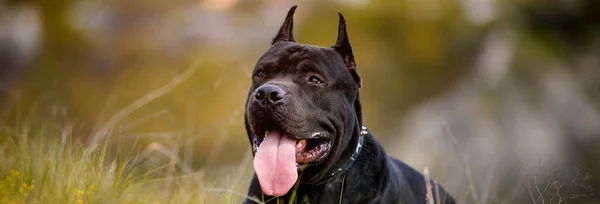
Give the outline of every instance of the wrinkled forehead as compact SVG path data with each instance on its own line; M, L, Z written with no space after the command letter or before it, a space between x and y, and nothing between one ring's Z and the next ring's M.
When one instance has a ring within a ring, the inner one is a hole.
M278 43L274 45L266 52L260 58L257 63L257 66L265 65L276 66L280 66L297 64L301 62L310 62L318 64L322 64L329 67L336 65L336 61L342 60L341 56L340 56L332 49L318 46L308 45L291 42L285 42L283 43Z

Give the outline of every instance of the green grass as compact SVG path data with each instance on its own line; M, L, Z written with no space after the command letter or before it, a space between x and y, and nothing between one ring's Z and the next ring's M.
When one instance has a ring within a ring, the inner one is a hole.
M181 167L183 165L179 159L165 159L165 149L151 145L143 148L136 144L123 147L126 143L120 143L118 135L111 135L110 140L99 140L93 149L73 137L69 128L52 128L42 125L42 127L14 129L0 126L0 204L11 203L151 203L240 203L245 194L251 174L251 154L246 155L241 163L223 167L212 166L208 169L191 171ZM542 194L538 188L538 184L543 187L543 183L524 181L532 200L554 199L569 200L587 196L587 194L568 194L571 192L561 192L562 184L554 177L559 175L552 172ZM293 189L292 200L301 203L310 203L305 196L296 195L297 185ZM520 197L505 199L510 203L519 201ZM164 150L159 154L153 154L157 149ZM478 203L476 198L472 198L470 203ZM257 197L255 201L268 201ZM590 177L586 176L580 182L586 181ZM279 198L277 203L287 203ZM546 193L546 188L553 194ZM213 172L219 172L218 176Z
M58 132L54 133L43 128L37 130L27 129L18 130L3 128L0 132L0 204L9 203L239 203L242 193L232 193L234 188L220 189L204 178L204 172L197 172L185 174L173 173L169 176L159 176L157 172L161 172L174 165L169 164L148 168L138 164L139 152L136 148L121 148L132 150L126 153L108 149L108 141L98 145L94 150L86 149L82 143L76 140L72 140L69 131Z

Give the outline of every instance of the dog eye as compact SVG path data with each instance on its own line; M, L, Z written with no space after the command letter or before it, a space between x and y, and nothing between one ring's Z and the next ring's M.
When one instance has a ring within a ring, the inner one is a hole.
M264 71L259 71L254 75L257 76L259 78L264 78L265 76L265 75Z
M319 78L313 75L314 76L309 77L308 81L315 84L321 84L322 82Z

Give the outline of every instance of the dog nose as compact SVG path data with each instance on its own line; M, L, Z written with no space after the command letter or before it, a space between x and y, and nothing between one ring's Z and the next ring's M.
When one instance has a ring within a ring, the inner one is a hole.
M260 87L259 87L254 96L256 100L261 102L264 101L268 103L275 103L280 101L284 98L285 92L281 87L274 85L267 84Z

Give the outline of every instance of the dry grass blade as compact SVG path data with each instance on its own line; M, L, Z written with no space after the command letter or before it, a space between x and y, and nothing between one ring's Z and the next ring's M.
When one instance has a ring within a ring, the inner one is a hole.
M434 204L433 194L432 193L432 188L430 180L429 170L426 166L423 171L424 179L426 187L426 200L428 204Z
M439 184L438 184L437 180L432 181L434 182L435 192L435 200L436 202L434 203L439 204L441 203L440 196Z
M191 77L194 72L198 68L202 61L198 60L193 63L191 67L177 77L173 78L171 82L151 92L136 100L130 104L119 111L114 115L94 134L90 140L89 145L90 145L89 149L91 150L95 149L97 144L100 140L105 138L109 131L113 128L123 119L140 108L160 97L168 93L173 89Z
M464 168L464 173L469 186L468 187L469 193L471 196L471 198L474 203L478 203L479 202L478 198L478 194L475 188L474 182L471 171L468 161L464 158L463 153L463 151L459 144L457 139L456 138L452 133L446 123L444 119L440 118L440 121L442 125L442 127L444 131L450 138L453 144L453 146L459 157L462 164L463 164Z
M145 153L146 151L153 152L157 152L161 154L167 158L171 161L170 164L173 164L179 166L184 172L188 173L188 174L193 172L191 167L190 167L185 163L181 161L176 153L176 151L170 149L156 142L152 142L144 151Z

